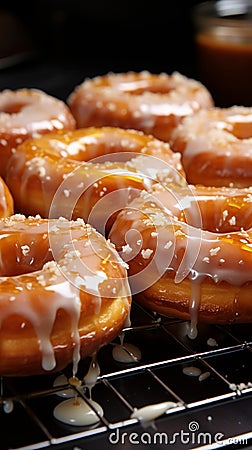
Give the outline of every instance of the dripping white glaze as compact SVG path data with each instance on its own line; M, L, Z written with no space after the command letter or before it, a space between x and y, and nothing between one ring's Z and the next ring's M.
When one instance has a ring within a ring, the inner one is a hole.
M62 375L57 376L57 377L54 381L53 386L56 387L66 385L68 384L68 381L66 376L62 374ZM74 391L70 388L66 388L66 389L59 391L56 394L61 397L67 398L71 398L75 396Z
M117 344L113 346L112 354L114 359L115 360L122 363L128 363L137 362L141 360L141 350L133 344L129 343L124 343L122 344Z
M83 380L84 382L84 388L86 387L89 391L90 398L89 403L94 407L95 411L92 408L87 402L76 394L75 391L70 389L60 392L59 395L69 398L56 406L54 410L54 417L61 422L77 426L88 426L97 423L103 415L103 410L101 406L91 398L92 390L96 383L100 372L100 368L97 359L97 354L94 352L88 371ZM68 381L70 385L81 387L81 381L75 377L71 377ZM67 380L64 376L56 379L56 385Z
M125 343L125 332L123 328L121 333L119 334L120 344L114 344L112 352L112 357L113 355L114 360L123 363L128 363L137 362L141 360L141 351L138 347L131 343ZM129 326L131 326L130 310L129 312L126 319L124 328L131 327Z
M147 275L138 278L136 286L137 292L144 290L150 286L144 284L148 274L153 281L157 280L163 275L174 276L174 282L178 284L186 278L190 280L191 291L188 310L191 320L188 335L191 339L195 339L197 335L198 314L201 307L201 287L204 282L210 280L216 285L222 282L226 282L233 286L241 287L246 283L252 281L251 260L252 234L251 230L232 231L228 233L217 233L204 230L178 220L179 215L180 195L184 201L185 189L170 191L164 186L153 186L151 193L143 192L132 201L127 209L119 213L110 233L110 239L116 243L124 242L125 236L129 235L128 231L133 229L140 233L142 238L142 248L154 250L155 256L147 267L143 258L141 260L141 251L134 257L139 268L143 267ZM251 190L248 189L244 194L244 203L251 204ZM187 200L193 199L196 205L192 187L188 185ZM133 239L126 242L133 249L137 246ZM211 300L213 309L222 308ZM234 298L232 305L238 303L238 298ZM155 243L153 239L153 231L157 237ZM130 282L135 288L133 276ZM121 252L122 259L125 255ZM221 194L225 197L225 191ZM132 263L128 260L129 265Z
M11 400L5 400L3 403L3 408L4 412L8 414L12 412L14 407L13 401Z
M26 217L18 214L0 221L0 232L3 239L11 238L15 245L16 258L19 262L19 243L21 239L23 246L32 241L35 245L29 245L28 257L35 260L41 242L50 240L49 257L56 259L47 261L40 270L15 276L0 277L0 283L8 283L8 290L2 289L0 307L0 324L10 316L20 315L23 319L20 332L26 328L26 321L30 323L34 329L41 354L41 366L46 372L56 368L54 349L50 338L58 311L63 310L68 314L71 321L71 339L73 370L73 376L75 376L80 358L80 339L78 326L81 309L81 295L84 288L90 295L90 300L95 305L100 305L101 301L100 286L108 280L106 265L110 254L112 263L120 271L121 277L106 284L102 294L115 299L119 294L125 301L125 308L128 309L129 289L124 264L112 245L108 242L90 226L84 224L83 220L69 221L61 218L49 221L36 217ZM88 281L91 275L99 277L100 283L96 281L95 286L90 287ZM0 268L4 270L4 260L0 258Z
M197 337L198 333L197 324L198 326L198 313L200 304L201 296L201 288L200 283L194 282L192 280L191 285L191 297L189 305L189 311L191 320L190 321L188 328L188 336L190 339L194 339Z
M250 164L251 132L248 138L241 139L237 137L232 132L236 123L243 124L251 124L252 118L252 109L236 105L229 108L212 108L210 111L202 110L197 113L197 118L192 116L185 119L175 132L173 137L175 141L181 136L186 144L183 154L184 164L193 164L194 158L196 159L201 154L207 152L208 163L211 165L211 159L216 158L216 154L222 156L223 161L222 165L218 169L218 174L222 173L228 173L231 179L235 179L236 170L233 161L233 154L241 154L246 155Z
M104 413L102 407L96 402L90 399L89 401L93 406L97 414L94 411L81 397L77 397L65 400L58 404L54 409L53 413L55 418L60 421L64 423L69 425L80 426L87 426L92 425L98 422Z
M193 366L188 366L183 368L183 373L186 375L194 377L198 377L200 376L202 372L201 369L198 368Z
M142 423L146 423L151 422L160 416L166 413L168 410L173 408L177 406L178 405L174 402L162 402L162 403L147 405L141 408L134 410L132 414L131 413L131 418L139 419Z
M213 338L209 338L207 341L207 345L211 347L217 347L218 345L217 341Z
M91 393L92 389L95 385L100 374L100 368L99 364L97 360L97 355L95 352L92 356L92 359L90 364L89 369L87 373L83 379L84 383L84 385L88 388L90 396L91 398Z
M54 98L39 90L31 89L21 89L14 92L7 89L1 93L0 100L1 112L5 109L4 105L8 105L10 109L21 103L22 107L19 111L13 114L0 114L0 126L12 131L13 130L19 135L22 142L28 133L31 136L35 136L41 132L47 131L60 130L65 127L71 129L73 128L73 120L70 116L64 103L58 99Z
M207 371L205 372L204 372L200 374L198 379L199 379L200 382L206 380L208 377L209 379L210 373L211 372Z
M88 118L94 114L99 116L101 108L103 117L108 110L110 116L123 125L127 124L127 120L123 114L118 114L119 107L118 102L120 102L124 105L124 109L127 113L126 117L130 117L135 123L139 129L147 129L149 134L152 127L162 124L161 127L169 130L170 118L175 116L175 122L180 121L180 118L192 113L199 108L200 105L208 108L212 103L209 93L199 84L193 80L185 77L179 73L175 72L172 75L162 74L155 76L147 71L142 71L136 78L134 74L109 74L104 77L96 77L91 80L85 80L70 96L68 101L72 108L74 108L77 114L78 126L83 127L87 126L89 122ZM84 108L78 106L80 103Z

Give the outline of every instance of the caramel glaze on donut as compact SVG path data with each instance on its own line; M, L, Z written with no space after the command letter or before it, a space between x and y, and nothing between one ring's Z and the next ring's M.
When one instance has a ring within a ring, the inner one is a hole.
M175 72L170 75L164 73L160 74L152 74L147 71L142 72L112 73L84 80L70 95L67 101L76 120L78 128L93 126L113 126L141 130L147 134L151 134L161 140L169 142L172 130L181 122L182 118L192 114L202 108L208 109L213 106L213 100L207 89L199 82Z
M43 218L64 216L69 219L81 217L97 228L103 219L104 214L109 215L119 208L124 196L130 197L129 189L141 190L146 189L153 183L152 174L155 178L155 164L166 179L180 177L184 178L184 173L180 161L180 154L171 151L169 145L135 130L126 130L109 127L97 128L92 127L61 134L50 134L34 139L29 139L19 146L10 159L7 172L5 176L15 201L16 211L29 215L40 214ZM112 197L111 204L104 202L104 197L111 198L107 195L117 190L118 198ZM96 219L90 217L90 213L99 201L101 206L95 210ZM122 162L125 158L130 161Z
M187 181L192 184L202 184L206 186L232 186L242 188L252 186L252 108L237 106L233 106L229 108L214 108L208 111L201 110L190 117L186 117L173 133L170 141L171 149L182 154L182 163L186 173Z
M10 192L8 187L2 178L1 176L0 178L0 218L8 217L14 213L14 205L13 198Z
M11 154L17 146L29 137L34 137L45 133L54 132L65 130L71 130L75 129L75 121L67 105L62 101L51 96L40 90L32 89L20 89L15 91L7 90L0 92L0 157L1 161L0 170L0 175L3 177Z
M171 317L191 320L190 337L196 337L196 326L198 321L213 323L252 322L252 305L251 301L252 283L252 193L252 189L205 188L201 186L189 186L171 191L165 187L155 185L151 193L142 192L139 197L134 199L129 206L119 213L112 227L109 237L123 258L129 265L129 278L135 298L146 307Z
M120 333L129 314L131 303L131 296L128 284L125 264L120 258L112 245L89 225L85 225L82 219L75 221L68 221L64 219L48 220L37 217L26 218L19 214L0 220L0 269L1 273L0 284L0 376L23 376L53 372L73 363L73 373L76 373L79 358L85 358L112 340Z

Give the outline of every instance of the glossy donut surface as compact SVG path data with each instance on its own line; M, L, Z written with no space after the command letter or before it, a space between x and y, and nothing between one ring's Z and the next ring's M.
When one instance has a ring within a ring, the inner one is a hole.
M41 90L33 89L24 89L12 90L6 89L0 93L0 156L1 160L0 171L0 175L4 176L9 159L11 155L15 150L17 146L29 137L34 137L46 133L67 130L71 130L75 129L75 121L67 105L62 101L49 95Z
M160 141L135 130L127 130L110 127L96 128L92 127L61 134L49 134L33 139L27 140L19 146L10 159L6 176L7 182L15 201L16 211L29 215L39 214L43 217L57 217L61 216L71 219L81 217L96 227L103 215L114 211L115 207L119 207L125 196L131 196L133 189L138 190L146 189L157 181L157 177L163 177L167 182L173 180L184 181L184 172L181 166L179 153L172 152L168 144ZM100 211L96 207L96 214L95 224L91 221L90 212L102 201ZM117 192L118 197L108 196L113 192ZM111 203L104 203L104 199Z
M187 186L181 189L170 190L159 185L154 186L151 193L143 192L119 213L113 225L109 236L124 260L129 264L129 278L135 298L149 308L172 317L192 320L191 335L195 335L197 321L215 323L252 322L252 306L251 302L252 284L252 261L251 257L252 245L252 189L207 188L200 186Z
M175 72L170 75L164 73L154 74L147 71L142 72L112 73L87 79L72 92L67 101L76 120L78 128L90 126L115 126L123 128L131 128L140 130L147 134L151 134L160 140L169 141L172 131L180 122L183 117L190 115L202 108L209 108L213 106L213 100L207 89L199 82Z
M214 108L208 111L201 110L191 117L186 117L173 133L170 143L173 150L182 154L182 162L186 173L187 181L192 184L202 184L208 186L227 186L243 188L252 186L252 108L237 106L233 106L229 108Z
M131 298L125 265L111 244L89 225L84 224L83 220L69 221L65 219L47 220L36 217L27 218L22 215L16 215L0 220L0 282L0 375L5 376L15 376L47 373L65 368L69 364L73 364L73 372L76 373L79 359L88 356L116 337L123 327L130 310Z

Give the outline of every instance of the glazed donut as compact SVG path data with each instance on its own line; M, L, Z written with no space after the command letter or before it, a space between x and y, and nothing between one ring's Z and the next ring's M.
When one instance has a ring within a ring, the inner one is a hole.
M241 188L252 186L252 107L233 106L228 108L213 108L210 110L201 110L190 117L186 117L173 133L170 141L171 149L182 154L182 163L186 173L187 181L192 184L202 184L208 186L232 186Z
M0 170L0 174L3 178L8 161L11 154L19 144L29 137L34 137L44 133L55 132L65 130L71 130L75 129L75 121L67 105L62 101L51 96L40 90L34 89L19 89L15 91L7 89L0 93L0 155L1 161Z
M73 375L77 372L78 360L92 354L116 337L122 329L130 311L131 298L125 265L111 244L89 225L84 224L83 220L69 221L61 218L57 220L48 220L37 217L26 217L20 214L0 220L1 281L0 286L0 376L23 376L55 372L73 363Z
M251 302L252 284L252 189L206 188L199 186L188 186L171 190L164 186L154 185L151 194L144 191L119 213L110 231L109 238L115 245L121 256L129 265L129 282L135 299L150 309L174 318L185 319L191 321L189 337L197 337L197 321L220 324L252 322L252 306Z
M183 117L190 115L202 108L209 108L213 106L213 100L207 89L199 82L175 72L170 75L164 73L160 74L152 74L147 71L142 72L112 73L84 80L69 96L67 102L76 120L78 128L93 126L113 126L136 129L152 135L161 140L169 142L172 130L181 122Z
M0 178L0 218L8 217L14 213L14 205L13 198L10 192L8 187L2 178L1 176Z
M44 218L50 217L55 218L62 216L72 220L81 217L102 232L101 221L123 203L125 194L128 201L128 196L133 195L133 190L146 189L153 183L157 173L168 181L178 178L178 182L184 181L184 174L180 161L180 154L171 151L169 145L135 130L127 130L109 127L97 128L91 128L75 130L64 134L49 134L33 139L29 139L19 146L10 159L5 177L15 201L16 211L28 215L40 214ZM107 195L117 191L117 196ZM93 211L92 220L89 214ZM93 208L99 204L101 208Z

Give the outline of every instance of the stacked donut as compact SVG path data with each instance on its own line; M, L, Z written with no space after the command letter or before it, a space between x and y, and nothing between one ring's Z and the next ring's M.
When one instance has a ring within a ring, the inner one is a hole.
M245 169L249 152L242 149L241 144L250 138L248 125L251 112L243 108L233 107L231 120L227 119L229 112L215 108L211 95L202 84L176 73L171 75L130 72L126 74L110 74L85 81L72 92L66 104L38 90L3 91L0 95L1 202L0 207L1 258L0 325L0 375L28 375L58 370L71 363L76 374L80 358L90 355L117 336L129 318L132 296L149 308L169 316L190 320L190 337L196 337L198 320L219 323L252 321L250 260L252 237L250 230L252 222L250 175ZM232 160L241 152L243 161L239 168L228 159L235 151ZM217 125L218 131L206 131L205 120L209 127ZM223 139L221 132L231 135L229 144ZM213 147L217 153L208 164ZM209 164L213 169L207 177ZM208 139L208 133L213 134L213 140ZM223 164L217 170L217 160Z
M237 106L226 108L215 107L212 97L201 84L194 80L189 80L176 73L170 75L154 75L147 72L138 73L130 72L125 74L109 74L84 81L69 97L68 102L78 126L87 126L91 123L98 126L111 125L134 128L153 135L169 143L171 150L181 154L181 161L187 182L185 186L171 185L169 180L162 180L162 187L156 185L132 200L118 215L111 229L109 236L124 260L128 263L130 285L135 298L149 308L169 316L190 320L189 336L197 336L197 320L218 323L251 322L252 312L250 297L252 285L251 264L252 233L251 228L252 173L250 169L252 150L252 108Z
M1 257L0 324L0 376L28 375L56 371L72 363L74 376L77 371L79 359L92 354L119 334L129 317L132 298L127 275L127 266L106 236L114 219L115 208L120 209L141 190L148 189L163 176L177 183L184 183L184 172L181 166L180 155L171 151L169 145L141 132L111 127L76 129L75 120L68 106L64 103L38 90L21 89L17 91L4 91L0 95L1 188L1 215L0 228L1 240L0 253ZM94 225L100 226L103 234L95 229ZM104 221L104 207L106 212Z

